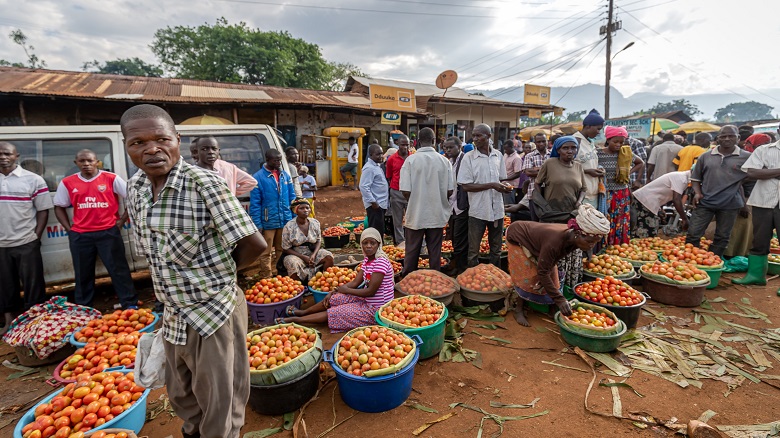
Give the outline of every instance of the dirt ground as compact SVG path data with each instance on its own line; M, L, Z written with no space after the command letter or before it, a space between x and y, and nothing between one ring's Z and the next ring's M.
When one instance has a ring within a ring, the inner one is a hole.
M314 202L315 213L316 217L320 222L323 228L335 225L348 217L365 215L365 210L362 203L360 192L346 188L330 186L332 187L326 187L316 192L317 196Z
M419 426L450 413L456 414L428 429L419 437L476 437L483 414L459 407L451 409L450 404L462 402L501 416L526 416L548 411L544 416L504 422L503 437L660 436L672 436L674 432L662 427L640 428L628 421L594 415L583 408L585 392L592 377L587 364L577 357L557 333L558 328L547 316L532 312L530 316L531 328L520 327L510 316L496 331L474 327L479 321L469 321L464 331L502 338L510 342L503 345L469 333L465 336L464 347L480 351L482 358L481 370L470 363L440 363L436 357L420 362L416 365L412 393L407 404L417 403L438 412L427 412L407 406L376 414L358 413L344 404L335 381L327 379L334 374L328 368L321 378L327 382L302 414L308 435L299 430L298 437L357 437L387 435L410 437ZM715 425L758 424L779 420L780 390L764 381L758 384L745 381L726 397L727 385L720 381L702 380L703 388L683 387L635 369L626 381L644 398L625 388L619 388L624 413L641 412L664 421L672 420L683 424L709 410L718 413L708 423ZM8 380L14 370L0 366L0 379L4 384L0 399L0 437L11 437L17 418L39 398L55 390L43 381L50 376L56 365L51 365L30 376ZM748 297L754 307L767 314L771 323L728 314L718 316L754 329L775 329L780 318L780 298L774 293L780 285L780 280L772 280L767 287L732 286L726 273L717 288L706 292L707 299L726 298L721 304L735 304ZM325 225L331 225L349 215L357 215L361 206L358 193L333 188L332 196L316 202L318 216ZM638 326L652 324L672 330L673 324L688 324L687 329L697 329L701 326L694 323L692 309L665 306L650 301L647 307L679 318L662 323L643 311ZM140 436L157 437L179 436L180 420L164 412L144 425ZM589 399L590 408L608 415L612 412L612 389L598 386L599 380L608 378L601 366ZM244 433L282 426L282 417L258 415L247 406ZM96 305L101 310L108 310L115 302L109 286L103 286ZM148 278L140 277L136 283L147 306L152 304L153 296ZM314 326L322 333L325 347L330 348L342 335L331 334L326 326ZM532 409L491 408L490 401L508 404L525 404L540 399ZM0 345L0 361L16 359L13 350L4 343ZM484 437L493 436L500 428L490 419L484 422ZM148 410L154 410L164 392L162 388L151 393ZM774 368L767 369L764 374L779 374L780 363L768 356ZM273 436L292 437L292 432L284 431ZM11 412L14 406L25 406L18 413ZM748 353L747 347L739 346L740 353ZM577 370L548 364L554 362Z

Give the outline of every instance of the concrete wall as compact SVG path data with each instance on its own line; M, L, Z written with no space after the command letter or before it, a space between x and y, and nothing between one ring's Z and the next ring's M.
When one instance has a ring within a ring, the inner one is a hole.
M508 122L510 127L515 128L517 127L519 111L514 109L479 105L462 105L431 103L428 109L431 113L435 114L443 124L453 124L460 120L473 120L475 124L485 123L494 128L497 122Z

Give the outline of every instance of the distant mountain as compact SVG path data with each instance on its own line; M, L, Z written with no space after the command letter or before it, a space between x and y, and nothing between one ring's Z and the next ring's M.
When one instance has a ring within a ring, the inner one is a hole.
M683 98L698 106L703 113L694 119L713 119L715 112L731 103L752 100L775 107L774 114L780 113L780 102L758 93L744 93L745 98L730 93L686 95L667 95L660 93L637 93L629 97L625 96L613 86L610 98L610 113L612 117L618 117L630 115L642 109L647 109L660 102L667 102L677 99ZM551 101L557 105L566 108L565 113L583 110L589 111L592 107L603 113L604 101L604 87L596 84L586 84L571 88L555 87L551 88ZM489 90L468 90L473 93L478 91L489 97L497 94L496 98L508 101L523 101L523 87L518 88ZM767 95L776 96L780 100L780 89L764 90Z

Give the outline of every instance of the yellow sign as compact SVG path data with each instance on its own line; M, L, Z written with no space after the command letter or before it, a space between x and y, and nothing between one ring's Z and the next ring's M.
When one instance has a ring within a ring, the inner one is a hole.
M561 116L563 113L563 108L557 107L555 107L554 110L554 115L557 116Z
M397 112L389 111L383 111L381 115L381 124L396 125L400 125L401 114Z
M407 89L378 85L374 84L370 84L369 89L371 108L392 111L397 111L416 112L417 108L415 96L413 89Z
M536 119L540 119L542 116L542 111L537 109L529 109L528 119L529 118Z
M524 84L524 103L548 105L550 104L550 94L551 90L550 87L546 87L529 84Z

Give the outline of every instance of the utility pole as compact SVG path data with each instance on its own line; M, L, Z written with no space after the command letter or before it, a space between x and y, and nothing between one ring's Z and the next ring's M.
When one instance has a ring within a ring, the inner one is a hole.
M606 29L606 64L605 87L605 97L604 118L608 120L610 109L610 91L611 69L611 48L612 44L613 22L614 0L609 0L608 13L608 21Z

